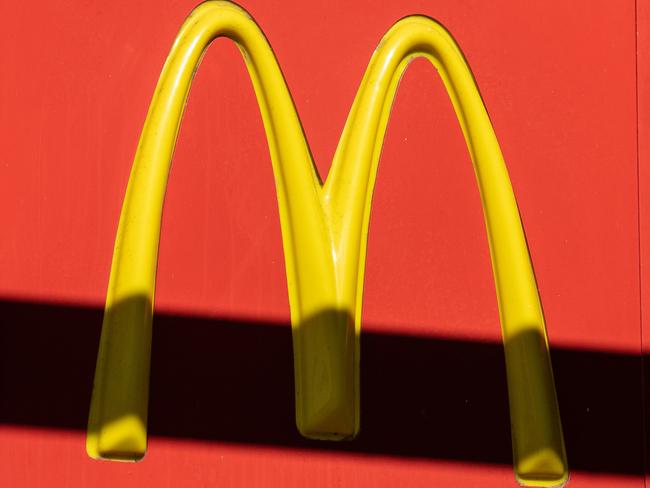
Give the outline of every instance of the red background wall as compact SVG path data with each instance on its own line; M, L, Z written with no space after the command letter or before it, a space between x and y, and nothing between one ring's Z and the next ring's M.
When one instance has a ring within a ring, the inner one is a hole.
M137 465L94 462L85 456L84 430L114 237L128 173L151 95L173 38L194 2L34 2L1 5L0 147L0 486L482 486L517 486L512 475L506 389L497 311L480 203L467 151L449 101L434 69L423 60L413 63L402 81L384 145L373 206L366 275L362 348L362 433L357 441L341 444L302 441L294 429L290 327L281 240L270 160L251 84L236 47L221 39L210 48L195 79L178 143L165 207L156 298L150 412L150 446L146 459ZM501 143L524 222L547 319L573 486L633 487L643 484L641 338L641 294L640 225L648 177L638 163L645 147L643 84L637 84L637 50L648 53L647 36L636 39L637 25L648 27L648 13L632 1L552 1L531 5L513 1L291 2L250 2L244 4L265 31L285 73L321 175L325 176L353 97L374 47L393 22L410 12L435 16L454 34L472 67ZM647 64L639 64L640 81L647 77Z

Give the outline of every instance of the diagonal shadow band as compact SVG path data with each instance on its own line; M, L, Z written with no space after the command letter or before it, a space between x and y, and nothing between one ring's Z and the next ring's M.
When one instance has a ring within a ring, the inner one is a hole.
M368 332L362 333L361 390L362 430L356 441L339 443L306 440L298 434L294 421L292 338L289 324L260 323L160 314L155 315L153 336L149 428L151 435L299 448L510 465L512 461L505 368L502 344L392 335ZM0 424L85 430L103 309L0 300ZM643 473L642 357L610 352L551 348L570 470L638 475Z

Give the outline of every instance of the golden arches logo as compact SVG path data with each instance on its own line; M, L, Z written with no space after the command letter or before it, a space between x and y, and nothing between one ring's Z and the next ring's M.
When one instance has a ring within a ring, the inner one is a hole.
M164 66L147 115L128 184L115 245L89 419L87 451L94 459L139 460L145 453L152 319L157 257L163 201L175 142L193 74L210 42L221 35L232 39L242 52L255 89L269 145L278 197L293 331L297 427L304 436L320 439L354 438L359 428L359 343L364 267L371 201L382 142L399 79L413 57L426 57L437 69L450 96L468 146L482 199L501 320L508 379L515 473L521 483L532 486L557 486L566 482L568 471L543 315L531 261L510 180L494 131L472 74L454 38L437 22L425 16L410 16L399 21L387 32L373 55L352 106L326 182L320 183L300 122L278 63L261 29L244 9L227 1L207 1L196 8L183 24Z

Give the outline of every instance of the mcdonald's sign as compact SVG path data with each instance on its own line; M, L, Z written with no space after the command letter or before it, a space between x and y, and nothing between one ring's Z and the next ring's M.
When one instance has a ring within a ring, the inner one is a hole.
M468 64L451 34L435 20L419 15L405 17L390 28L374 52L351 109L326 182L320 183L300 122L276 58L260 28L244 9L227 1L207 1L196 8L182 26L160 76L138 146L123 206L115 245L88 426L87 451L92 458L133 461L142 458L146 449L149 367L155 281L162 209L173 151L191 81L207 45L221 35L234 41L242 52L259 102L273 165L280 214L293 332L296 416L297 427L304 437L334 441L354 438L360 428L359 375L362 295L369 219L379 157L391 107L402 74L414 57L425 57L437 68L457 114L473 163L483 208L499 307L507 369L515 475L526 486L560 486L568 479L568 469L542 308L516 200L493 127Z

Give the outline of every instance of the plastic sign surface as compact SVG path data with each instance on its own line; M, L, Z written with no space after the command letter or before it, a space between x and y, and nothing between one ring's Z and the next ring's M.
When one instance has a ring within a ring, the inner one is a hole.
M410 16L398 21L384 36L372 57L348 117L327 181L323 184L315 168L303 130L276 58L261 30L246 11L230 2L210 1L197 6L181 28L162 71L141 136L124 201L114 251L88 427L87 450L92 458L135 461L145 454L153 304L163 202L175 143L192 78L209 43L219 36L229 37L240 47L255 89L269 143L279 205L293 332L297 429L306 437L333 440L354 438L359 429L359 340L366 247L372 196L383 138L399 80L411 60L420 56L430 60L441 75L466 139L481 194L500 313L508 379L515 475L520 483L531 486L560 486L567 480L568 470L542 309L525 237L508 173L488 115L470 69L452 36L437 22L425 16Z

